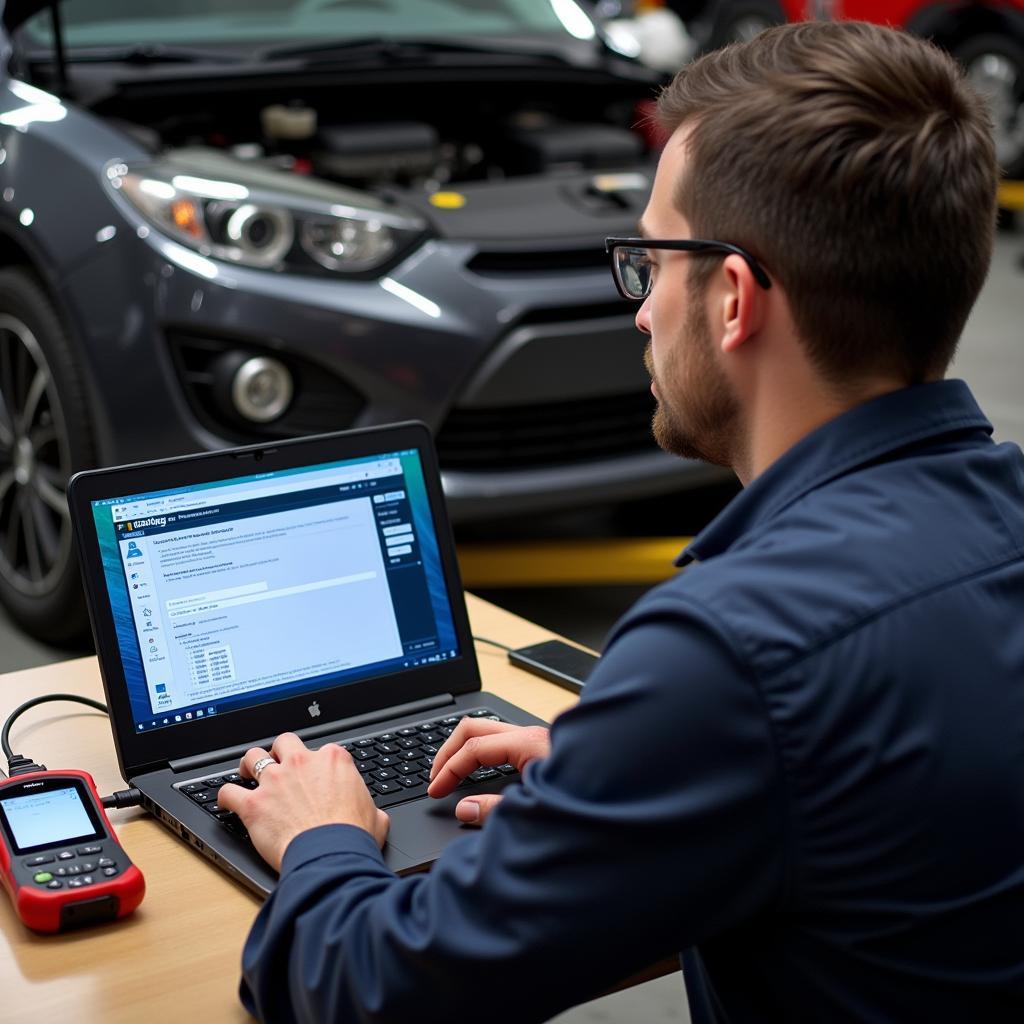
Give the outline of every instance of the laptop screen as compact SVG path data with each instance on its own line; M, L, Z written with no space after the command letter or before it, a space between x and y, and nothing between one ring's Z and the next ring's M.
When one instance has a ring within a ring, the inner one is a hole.
M460 652L418 451L408 450L90 502L136 732L143 733L193 722L297 694L396 673L458 657Z

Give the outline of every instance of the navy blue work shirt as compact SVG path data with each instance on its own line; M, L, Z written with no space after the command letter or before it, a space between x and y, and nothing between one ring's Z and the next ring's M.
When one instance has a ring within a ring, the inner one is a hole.
M485 825L449 847L428 874L399 879L386 869L370 835L352 826L324 826L299 835L286 851L280 883L259 914L243 952L242 1002L263 1021L523 1022L543 1020L679 950L695 1022L830 1021L1024 1021L1024 459L1016 445L992 443L990 427L963 382L943 380L892 393L847 412L800 441L741 493L686 550L686 571L646 595L618 624L579 704L554 722L550 757L531 764Z

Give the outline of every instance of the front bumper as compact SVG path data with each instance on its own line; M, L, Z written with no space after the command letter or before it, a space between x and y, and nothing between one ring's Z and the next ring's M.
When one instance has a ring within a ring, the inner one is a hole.
M426 242L381 280L353 281L255 271L209 260L153 232L125 223L114 238L65 279L62 296L77 327L90 381L102 463L113 464L221 448L277 435L218 418L204 403L202 368L191 376L174 350L174 338L199 339L213 347L274 355L311 380L334 382L342 391L325 390L291 434L414 419L425 421L437 435L445 487L453 520L469 520L643 496L706 483L715 471L664 455L649 437L648 380L642 364L643 339L632 324L632 309L617 300L607 269L593 265L552 271L477 272L472 265L479 249L470 243ZM353 400L342 402L330 396L343 393Z

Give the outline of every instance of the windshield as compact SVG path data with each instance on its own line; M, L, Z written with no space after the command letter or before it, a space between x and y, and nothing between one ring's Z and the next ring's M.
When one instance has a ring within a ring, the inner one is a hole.
M61 5L65 42L69 48L176 45L277 44L284 42L324 42L369 37L397 38L491 36L552 32L590 35L588 20L576 0L70 0ZM52 23L48 10L27 21L25 29L33 42L52 44Z

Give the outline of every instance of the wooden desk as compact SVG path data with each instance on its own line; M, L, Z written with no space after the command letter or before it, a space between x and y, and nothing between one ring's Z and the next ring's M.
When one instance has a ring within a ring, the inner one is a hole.
M249 1020L237 999L241 948L260 903L140 809L110 812L111 821L128 853L147 878L146 898L134 915L120 922L71 934L43 937L27 931L14 914L8 899L0 899L0 1022L80 1024L107 1022L199 1024ZM102 794L125 788L117 769L107 716L70 704L54 703L29 711L12 729L13 748L54 768L75 767L91 772ZM485 688L549 721L576 700L572 694L510 665L503 650L478 643L477 652ZM19 702L47 693L68 692L104 699L95 657L0 676L0 724ZM517 647L551 638L551 632L471 596L467 599L473 632Z

